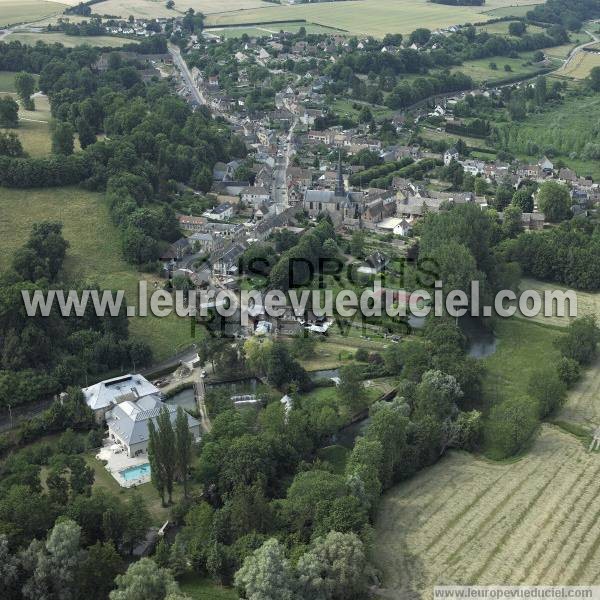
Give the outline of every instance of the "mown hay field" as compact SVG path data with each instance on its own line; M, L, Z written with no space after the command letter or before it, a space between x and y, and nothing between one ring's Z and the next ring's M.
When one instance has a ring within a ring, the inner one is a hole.
M435 465L388 492L383 498L377 519L374 558L383 575L387 598L396 598L414 592L430 599L434 585L454 584L477 585L583 585L600 583L600 508L596 500L600 490L600 453L588 451L589 436L600 424L600 364L600 359L584 373L580 382L569 392L566 404L553 421L560 426L544 423L529 449L520 457L511 461L495 462L463 452L452 452ZM553 342L562 334L559 326L567 323L547 318L548 326L520 319L500 320L496 329L499 341L496 353L485 360L484 396L486 407L525 390L531 373L539 367L554 364L559 356ZM580 293L580 314L600 314L600 294ZM559 286L524 279L520 289L555 289Z
M518 585L592 584L600 582L600 509L597 499L600 489L600 454L589 452L580 440L554 426L544 424L531 450L520 460L510 463L494 463L463 453L453 453L406 483L397 487L384 496L377 521L374 557L384 576L384 585L392 599L409 592L417 592L426 598L431 598L433 586L441 584Z
M16 24L36 21L56 14L62 13L66 7L66 3L61 3L42 0L0 0L0 27Z
M581 51L574 56L571 61L557 72L557 75L577 79L584 79L590 75L591 70L595 67L600 67L600 53L594 52Z

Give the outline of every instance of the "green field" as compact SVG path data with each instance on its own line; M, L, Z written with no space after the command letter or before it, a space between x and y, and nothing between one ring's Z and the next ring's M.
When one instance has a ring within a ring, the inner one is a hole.
M491 19L506 17L510 16L517 17L525 17L528 11L532 10L534 4L530 3L526 4L517 6L504 6L485 11L487 12L484 14Z
M471 77L476 81L481 82L490 82L499 81L516 76L533 76L540 71L540 67L534 64L525 64L531 60L531 53L524 53L518 58L512 58L500 56L468 61L452 69L456 72L460 71ZM490 67L491 63L495 63L497 67L496 71ZM511 70L508 72L504 70L505 65L509 65Z
M233 11L229 10L209 15L207 21L208 26L216 26L223 24L263 23L270 20L282 21L303 19L309 22L346 30L357 35L371 35L382 38L386 33L409 33L419 27L434 29L455 24L485 20L479 9L467 7L454 7L430 3L425 0L362 0L356 1L319 3L289 6L273 6L266 8Z
M394 111L384 106L376 106L358 101L354 101L341 98L336 100L331 106L334 111L341 116L348 116L352 118L357 118L360 112L360 108L364 105L368 107L376 120L379 120L389 118L393 115Z
M85 44L93 46L104 47L119 47L129 43L135 43L135 40L112 36L71 36L61 33L40 33L20 32L18 33L12 33L5 39L8 41L18 41L24 44L33 45L40 41L48 44L59 43L67 47L74 47Z
M32 223L46 219L61 220L64 224L64 234L70 245L65 266L70 276L98 283L102 287L125 290L129 303L133 304L137 298L137 284L140 279L145 279L152 283L156 278L150 275L139 274L121 258L119 232L112 224L108 210L101 195L74 188L57 188L41 190L18 190L0 189L0 270L9 266L11 254L27 240ZM149 316L145 318L137 317L130 320L130 329L133 335L149 343L153 349L156 359L163 359L190 345L190 328L187 321L178 317L158 318Z
M237 600L238 596L233 590L219 586L209 580L201 578L195 575L186 575L180 581L180 586L182 591L194 600Z
M41 0L0 0L0 27L16 24L36 21L53 15L62 13L66 7L66 1L64 4Z
M484 406L489 407L497 404L505 399L520 393L527 387L531 374L537 370L542 365L552 365L561 357L553 343L561 334L559 330L541 325L536 322L514 319L499 319L495 327L495 331L498 338L498 345L495 353L484 360L485 372L483 391Z
M509 36L509 31L510 21L502 21L504 22L499 22L483 25L477 28L479 32L480 31L484 31L490 34L499 34ZM527 25L527 33L534 34L541 33L544 31L543 28L532 25Z
M266 24L261 26L247 27L241 26L222 28L218 27L204 30L207 32L216 34L226 39L240 37L245 34L251 37L257 37L266 36L283 31L293 33L297 33L303 26L308 34L331 34L335 33L342 34L346 32L321 25L310 23L288 22L279 22L275 24Z

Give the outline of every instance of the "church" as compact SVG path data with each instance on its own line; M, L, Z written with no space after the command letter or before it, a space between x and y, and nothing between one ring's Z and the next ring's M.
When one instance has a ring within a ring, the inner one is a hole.
M309 189L305 191L303 202L303 209L312 217L316 216L320 213L326 213L331 217L334 223L338 224L345 221L352 221L360 219L364 205L364 193L350 191L346 192L343 178L341 162L341 157L338 157L337 180L335 191L318 189Z

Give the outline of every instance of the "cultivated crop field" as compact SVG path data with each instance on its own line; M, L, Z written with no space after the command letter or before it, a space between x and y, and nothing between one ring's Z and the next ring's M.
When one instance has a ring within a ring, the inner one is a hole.
M66 4L42 0L0 0L0 27L21 23L35 21L56 14L62 13L66 6Z
M131 15L135 17L146 18L175 16L179 13L184 13L189 7L204 14L209 14L217 12L242 10L272 6L261 0L225 0L219 3L212 0L175 0L175 9L167 9L164 1L154 0L107 0L95 5L94 12L101 14L107 14L125 17Z
M207 25L258 23L273 20L288 20L303 19L309 22L346 30L357 35L366 34L381 37L390 32L409 33L420 26L433 29L454 24L484 20L479 9L468 7L455 7L429 3L424 0L362 0L356 1L319 3L289 6L273 6L265 8L236 11L229 10L209 15Z
M429 598L435 584L591 584L600 581L600 509L597 499L600 489L600 455L589 452L580 440L554 426L544 424L537 440L523 459L507 464L493 463L461 453L454 453L385 496L379 512L374 558L384 574L384 584L393 599L405 592L416 591Z

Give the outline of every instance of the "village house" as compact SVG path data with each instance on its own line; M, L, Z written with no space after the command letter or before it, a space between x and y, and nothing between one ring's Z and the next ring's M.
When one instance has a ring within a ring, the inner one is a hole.
M172 424L175 424L177 413L177 407L163 403L158 394L150 394L135 400L129 399L114 405L111 410L107 413L106 418L109 439L122 447L129 457L134 457L148 452L149 432L148 426L151 420L156 426L156 420L161 411L166 409ZM200 437L200 422L186 413L189 429L194 440L198 441Z
M177 216L180 228L185 231L199 231L205 224L207 220L203 217L183 215Z
M271 194L267 189L257 186L251 186L243 189L241 193L241 200L245 205L257 208L263 204L268 203L271 199Z
M208 218L220 221L224 221L230 219L233 215L233 206L229 203L222 203L215 207L210 211L203 214Z
M87 405L93 411L97 421L102 422L106 413L111 407L127 400L136 400L152 394L159 394L159 389L141 375L137 374L129 374L102 381L88 387L81 389Z

